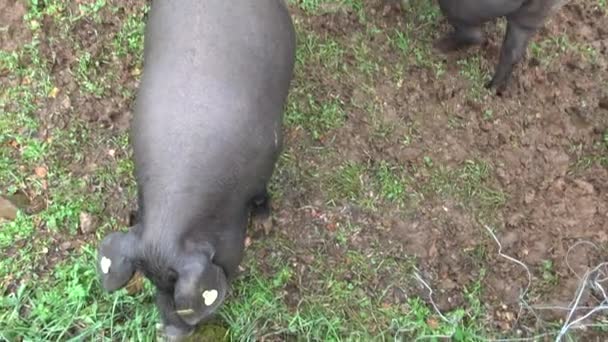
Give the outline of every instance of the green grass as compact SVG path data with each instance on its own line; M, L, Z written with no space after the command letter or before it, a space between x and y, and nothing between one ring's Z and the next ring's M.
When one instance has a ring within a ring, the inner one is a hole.
M559 35L552 36L537 42L535 41L530 44L531 55L539 61L542 67L546 68L558 60L560 56L566 53L572 53L584 60L589 61L595 65L600 57L600 53L595 48L588 44L583 42L573 41L567 34L561 34Z
M300 104L295 101L290 102L285 118L288 125L300 127L304 129L311 135L313 139L318 139L322 138L332 130L338 128L344 123L345 115L340 99L331 99L327 101L321 102L312 97L312 95L308 95Z
M456 168L450 168L439 165L433 165L431 160L427 158L427 163L431 176L428 182L422 185L422 192L441 197L448 197L455 198L465 205L475 208L477 213L482 216L491 216L494 211L504 205L507 200L507 195L498 188L492 175L492 166L483 160L467 160L463 164Z
M364 18L364 4L362 0L288 0L289 3L295 4L300 8L305 11L314 14L318 14L322 8L326 11L336 11L340 8L349 9L354 11L359 14L360 18Z
M456 62L460 67L460 74L470 81L470 95L476 100L480 100L484 94L489 92L483 87L490 79L489 69L484 65L480 56L472 55Z

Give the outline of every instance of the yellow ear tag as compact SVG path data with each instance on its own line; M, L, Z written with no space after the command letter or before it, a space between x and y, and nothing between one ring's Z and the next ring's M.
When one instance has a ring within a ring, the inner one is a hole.
M109 273L112 261L104 256L101 259L100 264L102 272L105 274Z
M202 294L202 296L204 300L204 304L207 306L211 306L215 302L219 295L217 290L213 289L212 290L204 291Z

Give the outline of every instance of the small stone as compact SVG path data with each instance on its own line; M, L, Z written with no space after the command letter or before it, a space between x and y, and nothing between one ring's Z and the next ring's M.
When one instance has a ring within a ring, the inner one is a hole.
M535 197L535 193L533 190L528 192L524 195L524 203L526 204L530 204L534 201Z
M59 88L55 87L50 91L49 96L49 97L54 98L56 98L59 92Z
M80 214L80 230L82 234L87 234L92 233L94 229L93 226L93 219L90 213L82 212Z
M40 167L36 167L34 171L35 171L36 176L39 178L46 178L48 172L47 168L43 166L38 166Z
M71 108L71 101L69 97L70 96L65 96L63 100L61 102L62 107L67 110L67 109Z
M66 251L72 249L72 243L69 241L63 243L59 246L62 251Z
M15 220L17 216L17 212L18 210L16 206L8 200L2 197L0 197L0 219L13 220Z
M605 96L599 100L599 108L606 109L604 110L608 110L608 96Z
M440 325L437 319L433 318L428 318L426 322L429 327L434 330L438 329Z

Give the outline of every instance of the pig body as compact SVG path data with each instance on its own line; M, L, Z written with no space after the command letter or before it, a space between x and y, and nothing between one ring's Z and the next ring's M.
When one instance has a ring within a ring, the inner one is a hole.
M168 336L175 340L191 333L196 325L210 317L220 305L243 257L245 233L251 211L268 212L267 186L282 146L282 121L284 106L293 72L295 53L295 34L291 18L282 0L179 0L154 0L149 13L145 36L144 70L137 98L131 130L139 204L137 224L126 233L112 233L102 241L99 251L99 270L105 290L114 291L124 286L136 270L141 271L157 287L157 304Z
M492 79L486 86L487 88L496 87L499 92L505 89L512 74L513 68L522 58L532 36L543 24L551 12L562 4L564 0L438 0L442 12L454 29L454 31L443 38L438 42L438 47L445 52L472 45L480 44L483 40L482 25L487 22L500 17L507 17L507 29L502 46L499 61Z

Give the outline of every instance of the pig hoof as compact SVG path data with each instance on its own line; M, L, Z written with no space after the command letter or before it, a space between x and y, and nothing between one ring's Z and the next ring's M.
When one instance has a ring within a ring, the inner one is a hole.
M156 328L157 330L157 336L159 341L172 342L179 342L183 341L187 338L193 333L194 329L185 330L174 326L173 325L165 326L161 324L157 324Z
M129 214L128 223L129 227L135 226L138 222L139 217L139 213L138 210L131 210Z
M270 215L270 197L267 192L266 192L256 197L252 200L252 216L263 220L268 218Z
M452 34L449 34L436 41L434 45L436 49L443 53L451 52L467 48L476 45L481 44L482 40L480 37L474 36L464 36Z
M492 79L492 80L488 82L483 86L487 89L490 89L495 88L496 90L496 94L500 96L503 95L506 90L508 84L504 81L496 80L497 79Z
M434 47L438 50L443 53L446 53L454 51L458 49L460 44L450 35L444 37L440 39L435 42Z
M265 235L269 235L272 230L273 226L272 218L270 217L266 218L268 219L263 220L260 224L265 234Z

